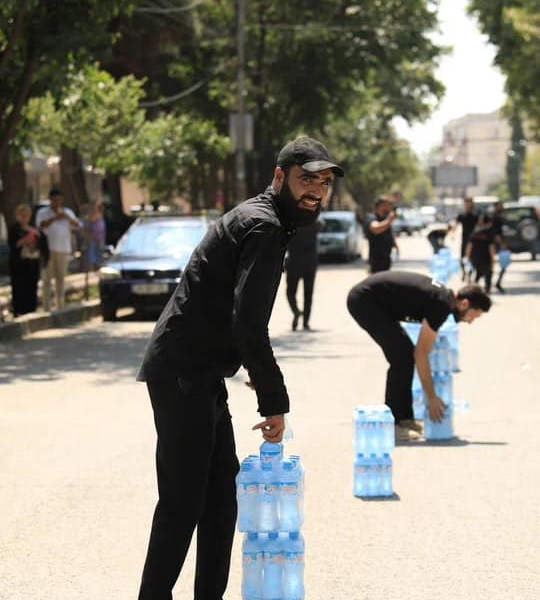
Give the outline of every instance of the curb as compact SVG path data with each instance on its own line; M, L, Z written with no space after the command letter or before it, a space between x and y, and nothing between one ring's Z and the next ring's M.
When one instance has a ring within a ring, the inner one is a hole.
M23 338L23 337L38 331L55 328L61 328L80 323L101 315L101 306L99 300L92 300L79 305L72 306L56 311L49 313L27 315L19 317L15 321L0 325L0 342L4 342Z

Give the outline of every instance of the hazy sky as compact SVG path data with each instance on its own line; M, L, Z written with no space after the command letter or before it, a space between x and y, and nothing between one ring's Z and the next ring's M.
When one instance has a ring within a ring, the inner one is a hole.
M442 139L442 128L448 121L470 113L479 113L490 112L502 106L504 102L504 79L499 70L492 65L495 50L480 33L475 19L466 14L467 0L441 0L439 12L441 35L436 37L437 42L453 47L452 52L442 60L436 76L446 85L446 93L438 108L427 122L410 128L402 121L395 123L400 136L410 141L413 148L418 154L424 154L432 147L440 143Z

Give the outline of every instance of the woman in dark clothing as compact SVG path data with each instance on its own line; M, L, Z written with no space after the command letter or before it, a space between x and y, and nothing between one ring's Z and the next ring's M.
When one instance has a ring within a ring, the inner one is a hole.
M482 215L479 219L478 223L468 241L466 254L468 259L476 272L475 283L478 283L482 277L485 281L485 289L486 293L490 293L493 270L493 266L496 255L493 230L491 220L487 215Z
M17 316L36 311L37 305L37 288L40 270L40 231L30 226L31 210L29 206L22 204L16 208L16 223L9 228L8 239L10 253L9 262L9 268L12 292L12 300L13 316Z

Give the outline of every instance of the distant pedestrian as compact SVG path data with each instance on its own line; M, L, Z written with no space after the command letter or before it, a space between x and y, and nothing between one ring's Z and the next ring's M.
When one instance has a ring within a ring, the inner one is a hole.
M502 285L502 280L507 269L511 261L511 254L507 247L507 245L504 234L503 219L503 214L504 206L502 201L497 201L494 206L494 211L491 217L492 219L492 229L496 252L499 257L499 272L495 286L501 293L505 293L505 290Z
M42 251L43 246L42 233L30 225L32 213L30 207L24 203L16 207L15 213L16 223L9 228L8 233L9 257L9 268L12 296L12 309L14 317L37 311L37 292L40 270L40 262L43 256Z
M37 227L43 230L47 237L50 254L49 261L43 272L43 306L46 311L51 311L52 282L54 278L55 286L56 308L60 309L65 306L65 288L64 283L69 261L72 253L72 230L80 228L82 225L75 215L72 210L63 206L63 193L57 188L52 188L49 194L50 205L39 210L36 216Z
M495 238L490 217L486 214L482 214L479 219L475 228L469 238L466 250L466 255L475 272L475 283L477 283L484 278L486 293L490 293L493 273L493 267L496 257L495 242Z
M292 237L287 246L286 269L287 300L293 313L292 330L296 332L300 316L302 317L304 331L310 331L310 319L315 278L317 269L317 237L322 225L319 220L312 224L298 229L297 233ZM303 311L299 309L296 298L298 285L301 279L303 283Z
M451 313L457 321L471 323L490 309L491 301L478 285L467 285L455 292L427 276L411 272L395 271L371 275L350 290L347 301L348 310L357 323L366 331L381 348L389 364L386 381L385 402L391 409L396 423L396 440L411 441L419 439L422 433L422 425L414 420L413 411L412 384L415 365L427 400L430 418L438 422L444 417L445 405L436 394L430 368L429 354L435 342L438 331ZM399 321L414 321L422 323L418 340L415 347Z
M464 200L464 210L457 217L455 221L461 225L461 250L460 254L461 258L462 276L463 281L470 280L471 273L467 271L466 256L467 245L469 238L477 224L479 216L475 210L473 197L466 197Z
M368 260L370 273L375 273L381 271L390 270L392 261L390 256L394 247L398 253L398 248L392 230L392 224L396 217L393 201L388 197L379 197L375 203L374 208L374 212L367 217L366 222L366 231L369 247L369 253Z
M451 231L452 227L451 225L439 225L441 226L436 226L429 231L427 238L433 250L434 254L437 254L441 248L445 247L445 241L447 234Z
M102 201L98 199L92 202L89 208L87 218L83 220L84 231L85 235L85 244L87 255L88 266L90 270L96 270L102 265L103 259L103 251L105 246L106 234L106 225L104 217L104 207Z

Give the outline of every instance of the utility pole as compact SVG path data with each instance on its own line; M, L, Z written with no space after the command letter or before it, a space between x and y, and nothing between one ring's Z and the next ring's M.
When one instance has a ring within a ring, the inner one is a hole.
M246 0L237 0L237 98L236 141L236 204L246 199L247 191L246 192L245 141L246 136L245 109L245 79L244 75L245 59L244 34Z

